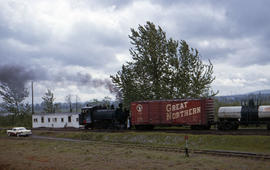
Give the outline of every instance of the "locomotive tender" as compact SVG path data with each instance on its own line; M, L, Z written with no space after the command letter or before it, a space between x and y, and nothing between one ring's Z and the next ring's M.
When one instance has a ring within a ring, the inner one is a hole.
M270 130L270 106L260 106L257 101L256 105L254 101L252 99L247 102L242 102L242 106L232 106L220 107L218 111L218 119L217 126L219 130L237 130L240 124L241 125L245 125L247 126L251 124L259 125L261 124L265 124L267 125L267 129Z

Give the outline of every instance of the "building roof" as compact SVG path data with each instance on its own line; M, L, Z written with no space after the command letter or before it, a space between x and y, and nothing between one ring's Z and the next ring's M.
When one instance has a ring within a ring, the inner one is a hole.
M77 115L80 113L71 113L67 112L69 113L36 113L32 115L35 116L58 116L62 115L63 116L73 115Z

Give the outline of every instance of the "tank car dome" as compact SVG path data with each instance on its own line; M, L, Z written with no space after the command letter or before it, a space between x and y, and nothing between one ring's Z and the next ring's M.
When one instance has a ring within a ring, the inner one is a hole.
M218 118L241 118L241 112L242 106L228 106L226 107L220 107L218 111Z

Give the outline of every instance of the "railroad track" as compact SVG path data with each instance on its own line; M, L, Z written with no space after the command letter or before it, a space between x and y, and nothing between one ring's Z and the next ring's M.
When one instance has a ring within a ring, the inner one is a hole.
M250 158L255 159L259 159L270 160L270 155L266 154L262 154L247 152L230 151L218 150L206 150L190 149L189 152L195 154L204 154L220 156L235 157ZM127 146L131 148L137 148L153 150L157 151L174 152L179 152L184 153L185 151L185 149L184 148L168 147L157 147L141 145L125 144ZM124 145L122 144L115 144L118 145Z
M37 136L33 135L32 138L50 140L66 141L73 142L82 142L87 143L100 144L102 145L107 144L120 147L125 147L138 149L142 149L158 151L170 152L174 152L185 153L185 148L175 147L157 146L153 146L138 144L120 143L103 141L85 140L74 139L64 138L49 137L43 136ZM219 156L234 157L249 158L253 159L270 160L270 155L268 154L264 154L248 152L231 151L219 150L205 150L193 149L189 149L189 153L196 154L203 154Z
M255 135L270 136L270 130L262 129L243 129L228 131L220 131L215 129L207 130L200 130L180 129L164 129L144 130L124 130L104 129L98 129L90 130L71 128L46 128L40 128L38 129L32 129L34 130L59 131L63 131L78 132L76 131L83 132L95 132L114 133L118 133L135 132L140 133L149 132L160 133L160 132L164 133L169 133L188 134L192 134L197 135L195 134L202 135L227 135Z

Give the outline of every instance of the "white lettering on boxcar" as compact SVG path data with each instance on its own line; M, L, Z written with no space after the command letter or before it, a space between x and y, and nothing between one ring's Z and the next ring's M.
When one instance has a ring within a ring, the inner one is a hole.
M200 106L188 109L186 109L187 106L187 102L185 102L186 104L183 105L184 110L180 109L181 108L181 104L179 104L179 109L176 103L176 105L167 104L166 107L166 111L167 111L166 115L166 119L167 121L185 117L194 115L202 113L201 112L201 108ZM182 111L178 111L178 109L180 110Z

